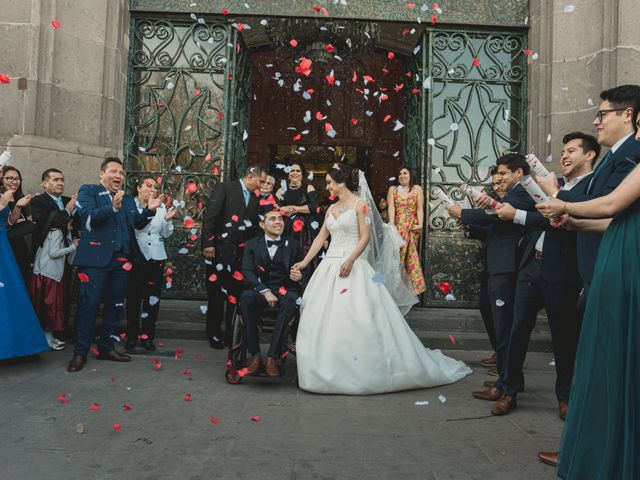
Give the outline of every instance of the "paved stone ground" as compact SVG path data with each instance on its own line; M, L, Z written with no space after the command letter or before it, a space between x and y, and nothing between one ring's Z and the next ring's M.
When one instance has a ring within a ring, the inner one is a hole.
M452 353L472 366L476 372L457 384L431 389L365 397L323 396L303 392L295 385L295 359L291 360L283 379L247 378L239 385L227 385L224 379L225 352L211 350L205 342L167 339L158 355L163 367L155 372L152 356L137 354L130 365L90 360L82 373L70 374L64 369L71 352L50 352L31 360L0 362L0 479L79 479L303 479L555 479L555 470L536 462L537 450L557 448L563 423L556 417L556 404L553 392L554 370L549 364L552 356L542 353L530 354L527 360L527 392L521 396L519 408L507 417L497 418L488 415L489 403L473 399L468 393L489 378L478 362L487 352L459 351ZM173 356L176 347L186 351L178 361ZM61 391L66 393L67 405L58 401ZM121 423L121 433L114 432L112 424ZM428 406L415 406L416 401L429 400ZM220 420L218 426L210 422L210 415ZM75 432L80 422L85 430L82 434ZM133 406L129 412L122 409L127 402ZM101 404L98 410L89 409L93 403ZM439 394L447 398L445 404L438 401ZM258 414L262 419L256 423L250 419ZM185 393L191 393L191 401L185 401Z

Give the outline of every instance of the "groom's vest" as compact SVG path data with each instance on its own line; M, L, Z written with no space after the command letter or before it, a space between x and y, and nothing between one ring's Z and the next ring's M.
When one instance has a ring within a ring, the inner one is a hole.
M279 246L272 260L270 260L266 267L267 273L267 277L265 283L270 289L277 291L280 287L284 285L289 275L285 268L283 248Z

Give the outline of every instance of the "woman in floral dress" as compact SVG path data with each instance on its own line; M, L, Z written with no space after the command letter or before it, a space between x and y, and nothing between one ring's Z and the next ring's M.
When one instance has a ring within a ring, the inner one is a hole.
M427 290L419 256L419 243L424 221L424 195L421 187L413 183L412 175L408 168L402 167L396 175L396 185L389 188L387 196L389 223L394 225L407 244L401 249L400 256L416 294L420 294Z

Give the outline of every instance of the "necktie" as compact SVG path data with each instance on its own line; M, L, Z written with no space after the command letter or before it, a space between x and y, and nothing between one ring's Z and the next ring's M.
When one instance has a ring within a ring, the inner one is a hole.
M280 247L282 244L282 240L274 240L276 241L267 240L267 244L268 248L270 248L275 245L275 246Z
M245 202L245 206L248 206L249 201L250 197L250 194L247 189L243 189L243 194Z
M613 151L611 150L609 150L609 151L598 165L594 173L600 171L609 160L612 155L613 155Z
M58 205L59 210L64 210L64 206L61 198L59 197L55 197L54 199L56 203L57 207Z

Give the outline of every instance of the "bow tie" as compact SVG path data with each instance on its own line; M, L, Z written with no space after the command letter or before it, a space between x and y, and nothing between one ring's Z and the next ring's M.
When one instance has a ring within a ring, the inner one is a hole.
M282 240L274 240L276 241L267 240L267 244L268 248L270 248L275 245L275 246L280 247L282 244Z

